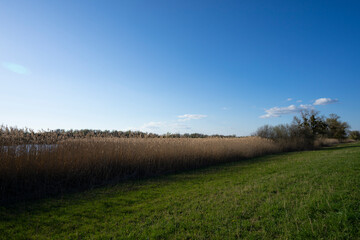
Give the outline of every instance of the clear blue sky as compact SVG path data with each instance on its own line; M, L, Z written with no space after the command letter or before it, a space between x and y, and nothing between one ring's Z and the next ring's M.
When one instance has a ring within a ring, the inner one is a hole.
M0 124L37 129L115 129L120 130L135 129L151 132L191 132L248 135L264 124L288 123L302 108L315 108L325 115L336 113L354 129L360 129L360 1L201 1L192 0L136 1L31 1L1 0L0 8Z

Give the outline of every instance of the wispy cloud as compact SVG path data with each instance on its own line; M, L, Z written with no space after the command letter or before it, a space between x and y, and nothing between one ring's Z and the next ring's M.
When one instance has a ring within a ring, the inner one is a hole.
M187 124L185 122L192 120L196 120L201 119L207 117L207 115L197 114L185 114L183 115L177 116L177 119L175 119L168 121L151 121L144 124L139 128L131 128L131 130L139 130L145 132L150 132L163 133L170 132L172 133L189 131L193 129Z
M25 67L21 65L13 63L8 62L4 62L3 61L2 66L8 70L18 74L26 75L30 73L29 69L28 69Z
M154 121L146 123L142 126L141 126L139 130L141 131L150 132L157 132L161 133L170 132L174 132L172 133L179 131L190 130L191 128L187 125L182 123L176 122L152 122Z
M232 109L229 107L223 107L222 110L226 111Z
M290 98L287 98L286 102L287 101L292 101L294 99Z
M191 127L187 126L189 125L178 123L173 123L169 124L169 126L170 127L175 130L191 130Z
M208 117L206 116L208 115L196 114L186 114L178 116L179 120L178 118L178 121L183 121L196 120L204 118Z
M274 107L269 109L265 109L266 114L265 114L259 117L262 118L268 118L279 117L283 115L290 114L298 113L302 110L309 109L313 109L318 105L325 105L335 103L339 101L337 99L325 98L319 98L312 104L300 104L299 106L291 105L290 105L286 107ZM298 103L302 102L302 100L297 100Z
M140 128L143 129L159 129L167 125L167 123L165 122L155 122L151 121L153 122L146 123Z
M325 105L332 104L338 102L338 99L324 98L320 98L316 100L315 101L313 105Z
M265 110L266 114L259 117L262 118L268 118L279 117L283 115L296 113L306 109L311 109L314 107L311 105L302 105L298 106L292 105L287 106L289 107L275 107L268 109Z

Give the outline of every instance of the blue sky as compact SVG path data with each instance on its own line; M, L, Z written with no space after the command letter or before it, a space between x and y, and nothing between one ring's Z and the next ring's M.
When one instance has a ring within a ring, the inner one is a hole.
M325 115L336 113L354 129L360 129L360 103L359 99L360 79L360 3L356 1L173 1L32 1L2 0L0 6L0 124L37 129L110 129L125 130L129 129L160 133L171 132L191 132L248 135L264 124L289 123L301 109L313 108Z

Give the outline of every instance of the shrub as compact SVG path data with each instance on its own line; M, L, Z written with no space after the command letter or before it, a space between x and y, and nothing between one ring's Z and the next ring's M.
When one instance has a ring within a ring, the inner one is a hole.
M350 139L356 140L360 140L360 131L350 131L349 136Z

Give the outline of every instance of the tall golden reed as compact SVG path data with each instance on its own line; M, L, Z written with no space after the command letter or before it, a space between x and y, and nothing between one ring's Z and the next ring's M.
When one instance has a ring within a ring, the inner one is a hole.
M15 147L0 147L0 189L1 201L6 201L10 199L18 199L40 197L49 194L57 194L62 192L87 188L110 182L117 182L122 179L143 177L187 169L193 169L205 166L268 154L282 151L282 147L270 140L256 137L248 137L244 138L205 138L201 139L181 138L174 139L162 138L101 138L66 140L54 145L23 145Z

